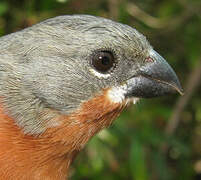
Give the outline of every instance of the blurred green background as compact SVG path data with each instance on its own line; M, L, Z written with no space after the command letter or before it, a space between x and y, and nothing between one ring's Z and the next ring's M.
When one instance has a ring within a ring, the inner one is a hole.
M90 0L0 0L0 36L22 29L45 19L59 15L70 14L88 14L106 17L134 27L146 36L154 47L172 66L176 72L185 90L185 96L174 95L160 98L142 100L136 105L126 109L110 128L101 132L93 138L79 155L73 164L70 176L72 180L97 180L101 179L108 180L130 179L139 180L158 180L180 179L184 180L197 179L201 179L201 74L201 0Z

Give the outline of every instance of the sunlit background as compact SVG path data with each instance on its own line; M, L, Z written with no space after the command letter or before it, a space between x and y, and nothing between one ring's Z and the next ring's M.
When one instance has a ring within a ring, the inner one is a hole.
M146 36L157 51L169 62L176 72L185 90L185 96L174 95L155 99L142 100L138 104L127 109L123 113L114 123L110 128L101 132L93 138L79 155L73 164L70 175L72 180L117 180L121 179L148 180L160 180L179 179L184 180L201 179L201 74L201 0L109 0L0 0L0 36L22 29L45 19L59 15L70 14L90 14L109 18L129 25L135 28Z

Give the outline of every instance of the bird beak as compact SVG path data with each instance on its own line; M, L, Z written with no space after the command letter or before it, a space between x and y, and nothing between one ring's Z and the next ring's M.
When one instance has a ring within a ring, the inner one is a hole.
M174 71L171 67L165 60L164 58L159 55L156 51L152 50L150 50L150 55L145 63L141 65L140 66L137 72L133 77L128 80L127 81L127 86L128 90L127 97L134 97L149 98L154 97L161 96L174 93L177 92L183 95L183 91L179 81Z

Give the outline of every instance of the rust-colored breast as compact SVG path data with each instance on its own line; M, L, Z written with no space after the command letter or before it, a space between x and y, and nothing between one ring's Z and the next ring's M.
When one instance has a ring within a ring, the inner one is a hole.
M84 146L91 137L103 128L108 127L119 114L126 105L126 103L112 103L107 97L107 89L102 94L97 96L82 104L75 112L68 116L58 113L57 119L61 125L56 127L50 128L44 133L38 136L26 135L23 132L15 123L15 121L4 113L3 105L0 106L0 180L19 180L17 179L24 180L26 179L65 180L68 174L68 169L73 159L76 155Z

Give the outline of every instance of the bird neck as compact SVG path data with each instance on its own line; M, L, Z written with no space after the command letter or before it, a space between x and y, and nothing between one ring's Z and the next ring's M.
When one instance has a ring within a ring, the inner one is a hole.
M49 180L50 179L61 180L66 178L70 164L73 158L77 152L72 150L71 152L67 152L66 147L58 142L52 142L52 137L48 135L44 136L39 136L25 135L21 129L16 125L14 120L3 113L2 108L0 108L0 180L7 179L23 179L45 179Z
M77 154L85 145L92 136L102 129L109 126L127 104L112 104L102 95L96 97L85 103L75 112L68 116L59 114L58 115L57 119L59 126L47 129L44 133L37 136L24 134L24 132L18 127L13 119L4 113L4 109L0 106L0 178L7 179L10 177L15 177L14 179L29 179L49 179L60 180L65 179L68 175L70 165Z

